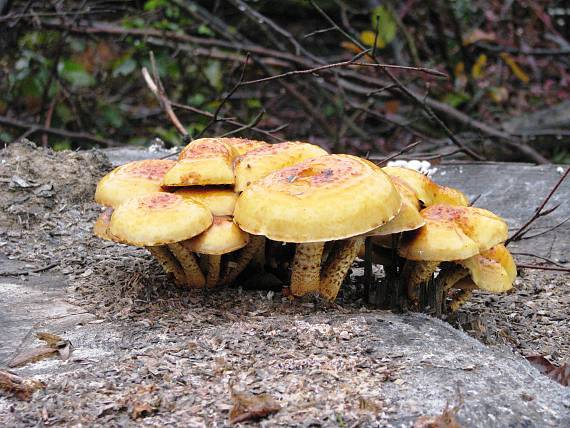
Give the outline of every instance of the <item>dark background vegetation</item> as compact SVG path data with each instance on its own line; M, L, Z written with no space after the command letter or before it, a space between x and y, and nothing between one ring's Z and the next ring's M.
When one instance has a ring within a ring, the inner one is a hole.
M141 76L141 67L149 67L149 55L153 51L159 76L179 118L192 137L220 135L237 130L237 135L274 141L296 139L311 141L336 151L385 155L421 139L422 143L413 156L430 158L443 154L460 158L570 163L570 9L566 1L528 0L463 0L347 1L335 0L241 1L138 0L22 1L0 0L0 139L7 144L23 136L58 150L123 145L146 145L160 138L167 146L182 145L182 138ZM446 79L416 70L390 69L350 65L233 88L244 71L242 82L349 60L362 51L362 46L372 50L357 60L435 69L450 76Z

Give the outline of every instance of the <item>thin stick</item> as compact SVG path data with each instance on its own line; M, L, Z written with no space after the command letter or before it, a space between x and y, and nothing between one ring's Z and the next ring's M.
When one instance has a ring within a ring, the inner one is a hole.
M530 253L522 252L513 252L510 254L515 255L517 255L529 257L532 257L540 259L546 262L554 265L560 267L566 268L567 267L563 265L556 262L555 261L548 258Z
M568 167L564 173L556 183L550 191L546 197L538 207L528 221L514 234L505 242L505 246L511 242L520 240L522 236L526 231L530 225L540 217L548 214L550 211L543 213L542 211L546 205L560 186L570 173L570 167Z
M406 146L398 152L387 157L381 160L374 162L378 165L382 165L398 157L403 154L408 152L412 150L424 141L420 140Z
M570 220L570 217L568 217L556 225L551 227L546 230L536 234L529 236L524 236L519 239L523 240L530 239L546 234L555 230Z
M531 265L521 264L517 264L517 268L532 269L549 271L553 271L570 272L570 268L556 267L543 266Z
M32 134L39 132L45 133L75 140L80 140L92 142L108 147L117 146L121 145L121 143L111 140L103 139L91 134L83 132L78 132L70 131L58 128L54 128L32 123L25 122L4 116L0 116L0 124L22 129L27 129L25 136L28 137Z
M293 76L312 74L317 72L331 69L349 66L354 66L378 68L384 68L408 70L419 72L447 79L448 75L439 71L422 67L398 66L400 65L373 63L367 63L357 62L357 60L368 53L371 49L367 49L362 51L350 60L329 64L302 70L295 70L272 76L243 82L243 86L260 83Z
M216 109L211 119L208 123L196 137L196 138L200 138L212 125L218 122L218 117L223 107L230 98L237 90L241 85L243 81L245 74L247 65L249 61L250 56L249 51L246 56L242 70L238 81L226 95L222 100Z
M183 126L173 110L170 101L166 95L165 91L157 71L153 52L151 50L150 56L154 80L151 76L146 67L142 67L142 74L145 81L151 92L155 95L170 121L183 137L187 137L190 135L184 126Z

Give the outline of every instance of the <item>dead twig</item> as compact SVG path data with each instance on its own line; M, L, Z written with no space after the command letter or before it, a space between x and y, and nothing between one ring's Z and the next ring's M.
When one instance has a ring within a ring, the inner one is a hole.
M514 255L518 255L523 256L536 258L559 267L565 268L567 267L563 265L556 262L555 261L548 258L530 253L522 252L513 252L510 254Z
M185 139L189 138L189 134L185 127L182 124L174 112L170 101L167 96L157 71L153 52L151 52L150 56L153 78L145 67L142 68L142 75L148 87L158 100L170 121L182 136Z
M517 262L517 268L532 269L538 270L553 271L570 272L570 268L560 267L540 266L536 265L518 264Z
M518 231L508 238L504 245L507 245L514 241L520 240L532 223L536 221L539 218L547 215L555 209L550 209L543 212L543 210L546 205L560 186L570 173L570 168L569 166L553 187L548 194L529 219Z
M48 127L43 125L21 121L20 120L4 116L0 116L0 124L16 128L25 129L27 130L25 134L27 138L32 134L39 132L54 135L73 140L78 140L91 142L106 147L113 147L123 145L120 143L112 140L100 138L90 133L69 131L64 129Z
M369 159L373 161L378 165L383 165L392 160L414 149L420 144L422 143L422 140L420 140L406 146L399 151L380 160L375 160L375 158L371 158Z

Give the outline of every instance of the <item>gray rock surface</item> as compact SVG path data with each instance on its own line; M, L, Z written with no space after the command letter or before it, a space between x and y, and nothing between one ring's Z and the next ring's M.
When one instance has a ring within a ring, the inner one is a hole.
M291 303L268 291L223 290L204 300L203 295L180 290L164 290L164 277L144 252L88 240L89 224L73 224L70 220L54 231L72 231L68 241L51 234L46 241L33 244L42 249L57 241L60 255L66 247L96 254L75 265L74 276L49 271L25 276L7 276L5 272L24 271L39 267L0 256L0 354L0 369L14 355L38 346L36 332L47 331L71 341L75 349L68 360L48 359L11 369L16 374L42 380L48 386L27 403L0 395L0 426L28 426L44 424L99 426L151 425L156 426L227 426L232 389L269 394L280 402L282 410L259 423L263 426L411 426L419 416L439 415L447 407L457 406L457 419L463 427L570 427L570 389L553 382L507 348L489 347L442 322L419 314L398 314L361 308L357 305L323 306L310 301ZM437 166L436 181L459 187L472 197L481 194L477 205L497 211L516 226L523 223L557 178L556 167L537 167L503 164L458 164ZM569 232L566 225L545 236L540 249L562 258L567 250ZM552 202L562 204L553 215L541 220L542 228L568 217L568 182ZM157 157L157 153L124 150L109 152L114 163L145 157ZM144 419L133 416L133 408L150 395L153 401ZM83 303L78 288L95 284L98 288ZM79 204L65 207L94 216L93 206ZM521 241L521 248L533 248L538 241ZM113 307L112 299L122 303Z

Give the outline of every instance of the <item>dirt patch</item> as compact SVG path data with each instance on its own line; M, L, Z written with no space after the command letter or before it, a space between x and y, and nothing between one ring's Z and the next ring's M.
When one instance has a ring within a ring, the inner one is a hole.
M86 202L92 199L97 182L104 173L110 169L110 164L105 156L99 151L73 152L55 152L50 149L38 148L29 140L22 140L6 147L0 151L0 181L4 184L0 193L0 208L4 214L0 219L0 228L8 228L16 225L20 228L31 229L37 228L39 222L52 220L53 215L65 205Z

